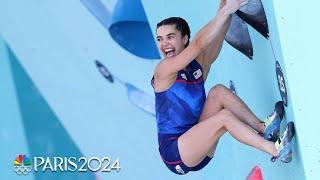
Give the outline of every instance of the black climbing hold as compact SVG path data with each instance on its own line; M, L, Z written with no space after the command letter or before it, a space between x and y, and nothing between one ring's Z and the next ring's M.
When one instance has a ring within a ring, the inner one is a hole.
M276 63L276 67L275 65L276 70L276 74L278 83L278 87L280 92L280 94L285 106L287 106L288 102L287 94L287 90L284 77L280 64L277 60Z
M269 32L267 20L263 6L261 0L248 0L248 3L239 9L236 13L236 14L251 26L255 29L266 38L268 39L269 35Z
M231 23L229 28L225 37L225 40L232 46L244 54L252 60L253 52L252 44L248 30L247 24L237 15L236 14L232 14Z

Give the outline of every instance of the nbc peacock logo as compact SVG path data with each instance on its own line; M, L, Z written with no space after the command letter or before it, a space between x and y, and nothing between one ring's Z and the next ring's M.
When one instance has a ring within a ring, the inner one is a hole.
M27 175L31 170L31 162L29 158L25 155L18 155L14 161L14 170L17 174L21 175L22 174Z

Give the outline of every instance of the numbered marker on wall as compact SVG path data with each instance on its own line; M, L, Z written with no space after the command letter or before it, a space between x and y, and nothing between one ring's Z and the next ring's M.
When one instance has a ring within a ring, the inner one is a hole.
M229 89L235 94L237 94L235 86L233 81L231 80L230 79L229 85Z
M287 90L284 77L282 70L282 69L279 62L277 60L276 63L276 74L278 83L278 87L281 95L281 97L283 101L285 106L287 106L288 101L287 96Z

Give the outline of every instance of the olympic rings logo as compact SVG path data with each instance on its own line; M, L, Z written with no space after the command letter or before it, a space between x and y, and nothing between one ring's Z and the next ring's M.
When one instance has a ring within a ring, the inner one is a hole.
M31 172L31 166L26 166L20 165L22 166L14 166L14 171L19 175L23 174L26 175L30 172Z

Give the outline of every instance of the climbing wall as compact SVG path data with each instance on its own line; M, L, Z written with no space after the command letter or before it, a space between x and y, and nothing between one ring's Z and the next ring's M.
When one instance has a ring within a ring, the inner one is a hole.
M239 179L239 177L244 177L248 170L257 165L261 167L264 179L316 179L320 175L314 171L319 168L319 145L313 141L304 146L302 142L307 137L312 137L315 133L315 128L310 125L309 121L317 124L312 118L306 121L305 116L298 119L294 115L302 111L303 107L309 107L309 99L293 101L295 98L299 98L306 95L302 90L306 91L306 86L297 86L300 76L307 77L302 73L298 73L299 69L295 64L295 61L303 62L297 59L292 59L294 53L300 54L298 48L291 49L292 46L297 43L292 36L302 31L293 24L293 19L297 17L294 12L301 5L292 5L292 10L290 2L281 3L269 1L262 1L268 21L270 39L266 39L254 29L248 25L249 32L253 47L253 56L252 61L227 43L224 44L220 55L214 64L206 84L207 91L216 84L223 84L230 87L230 79L237 93L248 105L259 118L264 119L271 111L275 102L282 99L287 101L285 118L285 122L292 121L296 124L296 136L293 147L295 155L291 164L284 164L280 162L274 163L270 162L270 156L263 153L258 152L252 148L241 145L229 136L224 136L220 142L215 157L215 161L206 167L207 178L212 177L217 177L221 179ZM143 1L153 32L155 32L156 23L165 18L171 16L180 16L186 19L189 23L191 27L191 34L193 35L207 22L214 16L218 5L215 1L206 1L206 3L197 3L196 7L193 2L187 2L177 1L169 3L165 1L154 3ZM306 63L306 66L300 66L301 70L304 69L310 73L311 65ZM183 8L176 10L176 7L183 5ZM287 54L283 54L283 49L286 49ZM310 155L318 158L309 159ZM297 93L292 94L292 89ZM296 89L301 89L298 94ZM282 130L283 131L285 123L283 123ZM304 124L302 128L299 124ZM286 3L290 4L289 8ZM312 155L309 154L311 149ZM314 97L311 95L306 97ZM304 133L307 131L311 133Z

